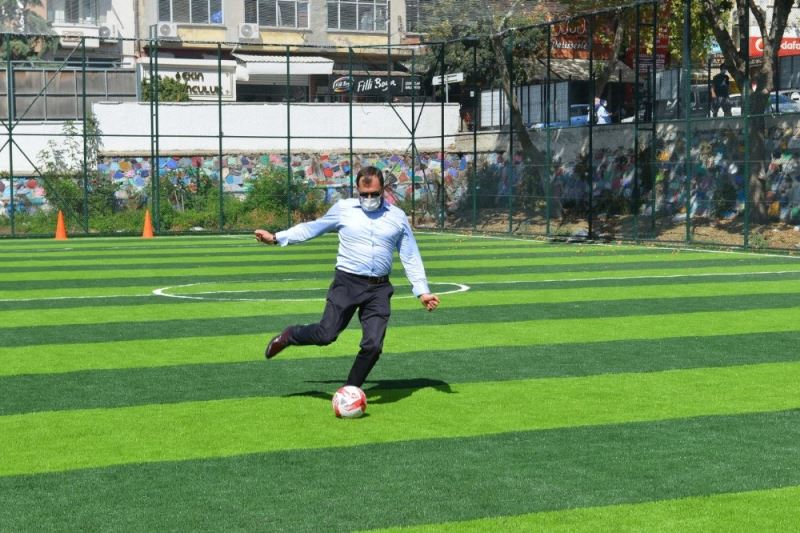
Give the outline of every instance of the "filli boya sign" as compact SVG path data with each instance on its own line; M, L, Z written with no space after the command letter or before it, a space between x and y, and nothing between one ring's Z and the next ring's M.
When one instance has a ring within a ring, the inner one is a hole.
M409 94L413 87L411 81L400 77L374 76L353 76L354 87L353 88L353 94L358 96L369 95L385 95L387 92L392 95ZM350 79L347 75L333 80L331 86L333 92L338 94L350 92ZM418 92L421 86L418 82L416 86Z

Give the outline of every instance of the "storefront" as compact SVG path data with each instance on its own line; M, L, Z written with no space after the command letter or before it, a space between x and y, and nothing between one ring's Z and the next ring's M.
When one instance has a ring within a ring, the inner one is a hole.
M318 86L325 84L333 70L333 60L317 56L290 56L287 63L287 55L260 55L233 53L236 61L237 101L246 102L284 102L288 100L294 102L314 101ZM287 88L287 74L289 83Z
M223 101L236 101L236 85L235 81L236 67L236 62L231 60L201 59L188 59L168 57L158 57L157 64L159 79L171 78L187 85L190 100L197 101L216 101L221 87ZM150 58L145 57L138 60L139 80L144 81L150 79ZM220 68L221 70L221 85L220 82Z

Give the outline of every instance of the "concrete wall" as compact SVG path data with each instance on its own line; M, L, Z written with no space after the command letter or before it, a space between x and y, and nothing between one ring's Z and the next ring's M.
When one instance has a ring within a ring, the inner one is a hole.
M223 153L228 154L263 152L287 150L287 112L285 104L259 104L233 103L222 106ZM159 111L160 152L165 155L216 154L219 149L219 122L217 104L193 103L160 104ZM325 104L306 103L290 105L291 151L320 152L349 151L349 106L345 104ZM407 151L411 136L406 127L411 125L411 104L363 104L353 104L353 151ZM93 109L104 137L101 152L106 155L150 155L150 108L148 103L124 103L102 102L94 105ZM415 111L418 122L416 133L418 150L441 150L441 105L422 107L417 105ZM459 104L445 104L445 150L453 147L459 123Z
M223 105L223 151L225 155L266 152L287 152L287 115L285 104L261 104L231 103ZM194 103L160 104L159 111L160 153L165 156L214 155L219 152L217 103ZM291 105L291 151L316 153L349 152L349 109L347 104L308 104ZM148 103L124 102L101 102L92 106L102 132L101 155L113 156L128 155L150 157L150 108ZM404 153L409 150L411 136L405 126L411 124L411 104L394 104L394 110L384 104L353 104L353 150L357 152L379 151ZM14 137L13 166L16 175L32 175L39 164L38 155L49 140L62 141L64 122L21 122L14 130ZM441 151L441 105L423 107L416 106L415 112L418 122L416 134L418 151ZM445 150L453 149L459 122L458 104L445 104ZM0 152L0 173L9 171L9 148L7 144ZM5 144L8 137L4 129L0 137L0 145ZM80 133L82 124L78 121L76 127Z
M0 172L8 172L10 167L9 157L13 155L13 162L14 174L26 176L34 173L34 165L39 166L38 153L46 147L48 141L53 140L57 142L63 139L62 134L64 122L49 122L21 122L13 130L13 151L8 141L8 131L4 128L0 129L0 146L4 146L0 150ZM81 131L81 127L79 123L77 130Z

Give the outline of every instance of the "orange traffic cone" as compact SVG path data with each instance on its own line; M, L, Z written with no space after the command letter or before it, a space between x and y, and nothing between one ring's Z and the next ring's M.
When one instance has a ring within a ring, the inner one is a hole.
M152 222L150 212L149 210L146 210L143 229L142 238L154 238Z
M67 235L65 227L63 212L59 209L57 219L57 226L55 234L55 240L67 240Z

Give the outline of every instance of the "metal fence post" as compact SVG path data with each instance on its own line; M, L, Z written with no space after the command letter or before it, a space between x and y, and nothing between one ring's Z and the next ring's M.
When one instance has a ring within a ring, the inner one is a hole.
M442 41L440 49L440 59L441 63L440 72L442 77L441 92L441 110L440 115L441 131L441 151L440 158L441 162L440 173L440 189L439 224L440 229L444 230L446 197L445 184L445 166L446 162L445 149L445 114L446 84L445 79L446 75L445 58L445 43Z
M291 103L290 68L290 45L285 46L286 56L286 102L287 124L287 213L287 227L292 226L292 209L291 194L292 172L291 134Z
M691 90L691 0L684 0L683 43L682 51L683 55L682 62L683 75L682 82L683 107L685 127L685 152L684 157L685 185L685 208L686 212L685 229L685 242L689 243L691 239L691 189L693 170L692 156L691 152L692 142L691 104L690 100Z
M219 229L221 233L224 229L225 221L224 205L223 162L223 121L222 98L222 84L221 43L217 43L217 50L218 84L218 96L217 100L218 108L218 146L219 168Z
M88 182L87 161L87 130L89 113L87 112L86 89L86 37L81 37L82 59L82 117L83 121L82 128L83 154L82 160L83 188L83 225L87 236L89 232L89 217L88 190L89 186Z
M7 145L9 149L9 178L10 184L9 198L11 233L12 238L16 236L15 227L15 215L16 213L13 157L13 141L14 118L15 114L14 109L14 77L10 46L10 35L6 33L4 38L5 42L6 57L7 63L6 69L8 120L8 140Z
M742 92L743 97L742 108L744 111L743 127L744 145L744 160L743 164L744 168L745 206L743 236L743 245L744 249L748 249L750 244L750 218L751 214L750 179L751 147L750 140L750 94L751 90L750 73L750 61L749 46L743 46L745 57L745 72L744 85ZM745 10L748 23L746 28L742 29L743 33L741 39L743 44L750 42L749 27L750 11L747 7ZM776 96L776 107L778 100ZM778 59L777 63L781 63Z
M514 35L512 32L506 45L506 58L509 80L510 93L508 97L509 122L508 120L509 134L508 156L506 159L507 170L506 181L506 191L508 198L507 204L508 212L508 233L513 233L513 195L514 173L514 121L511 115L514 113L513 106L515 88L514 83L513 54L514 39Z
M348 97L349 149L349 197L354 197L354 168L353 131L353 98L355 86L353 75L353 50L351 46L348 49L349 68L348 87Z
M415 109L416 91L416 83L415 78L416 68L416 51L412 49L412 61L411 65L412 85L411 112L411 177L411 210L412 226L415 225L416 217L415 194L416 196L416 177L415 173L416 159L416 146L415 142L416 124L416 113Z
M547 23L547 44L546 69L544 96L544 116L545 126L544 131L546 138L545 170L544 175L545 183L544 190L546 206L546 236L551 237L552 195L552 153L550 123L551 119L550 115L551 85L552 29L552 24Z
M588 181L588 218L587 239L594 239L594 194L593 185L595 168L594 161L594 149L593 145L594 131L594 126L597 119L596 110L594 106L594 98L597 97L596 92L596 81L594 71L594 56L593 52L594 30L594 24L595 20L594 16L589 16L588 33L589 71L589 80L590 92L589 101L588 148L588 159L587 163Z
M480 41L476 39L472 42L473 54L473 74L475 81L474 87L472 121L470 125L472 127L473 147L473 177L472 196L473 200L472 205L472 226L473 232L477 227L477 196L479 188L478 179L477 134L478 95L479 94L477 81L478 77L477 72L477 49Z

